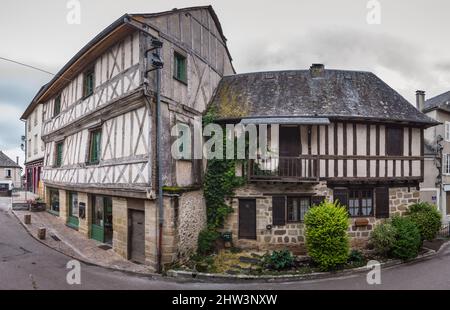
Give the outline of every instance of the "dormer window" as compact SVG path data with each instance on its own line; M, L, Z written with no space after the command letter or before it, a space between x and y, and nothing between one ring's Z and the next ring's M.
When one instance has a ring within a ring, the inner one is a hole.
M58 116L60 114L61 110L61 94L59 94L55 99L54 103L53 116L54 117Z
M91 68L84 73L83 88L83 97L86 98L92 95L94 91L95 77L95 69L93 68Z

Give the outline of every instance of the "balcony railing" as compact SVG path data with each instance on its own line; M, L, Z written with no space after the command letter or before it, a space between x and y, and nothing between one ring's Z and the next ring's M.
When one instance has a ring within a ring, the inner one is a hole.
M318 181L319 177L319 160L317 155L306 155L308 156L296 157L284 157L250 160L249 173L250 180L269 180L275 181L276 180L289 182L290 181L296 182L301 181Z

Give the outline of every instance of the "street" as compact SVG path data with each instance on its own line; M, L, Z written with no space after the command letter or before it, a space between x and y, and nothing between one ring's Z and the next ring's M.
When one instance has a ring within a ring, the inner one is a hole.
M10 210L11 204L10 198L0 198L0 289L48 289L52 290L71 289L82 289L97 290L101 289L152 290L181 290L210 289L214 290L233 289L239 290L282 289L313 289L317 290L326 289L450 289L450 247L448 247L437 256L429 260L413 264L382 270L381 277L382 285L367 285L366 274L322 280L280 283L209 283L178 281L169 278L138 276L84 264L81 265L81 285L69 285L66 281L67 272L66 265L70 258L45 246L31 237L19 223Z

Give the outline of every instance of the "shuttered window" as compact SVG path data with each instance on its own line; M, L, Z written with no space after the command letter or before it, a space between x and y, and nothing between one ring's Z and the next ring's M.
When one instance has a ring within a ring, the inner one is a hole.
M286 207L286 200L284 196L282 197L273 197L272 200L272 211L273 219L272 223L273 225L282 226L286 224L286 211L285 213Z
M61 94L60 94L55 98L54 102L53 117L55 117L60 114L61 108Z
M91 131L90 138L89 159L88 163L92 164L95 164L99 162L100 158L101 138L101 128L97 130Z
M61 167L62 163L63 149L63 142L60 142L56 144L55 153L55 166L57 167Z
M386 155L391 156L403 156L403 128L399 127L387 127L386 130Z
M88 70L84 73L83 96L84 98L88 97L93 94L94 90L95 80L95 72L94 68L92 68Z
M186 57L176 52L174 54L174 78L185 83L187 83L187 61Z
M376 194L376 206L375 210L376 218L389 218L389 188L385 187L379 187L381 188L376 188L375 192Z

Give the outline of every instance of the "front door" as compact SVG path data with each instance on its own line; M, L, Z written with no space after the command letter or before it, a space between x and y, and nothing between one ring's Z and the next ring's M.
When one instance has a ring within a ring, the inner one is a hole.
M68 226L78 229L79 223L79 219L78 202L78 198L77 193L74 193L70 192L69 195L69 211L68 222Z
M113 227L112 224L112 200L110 197L98 196L92 196L92 215L91 234L91 238L104 243L112 244Z
M129 218L130 228L129 232L130 232L129 236L130 248L130 260L143 264L145 261L145 212L138 210L133 210L129 209Z
M283 177L293 177L300 176L299 173L301 169L301 163L297 158L300 154L300 130L298 126L281 126L279 130L279 153L280 157L279 170L279 175Z
M238 235L239 239L251 239L256 240L256 199L239 199L239 230Z

